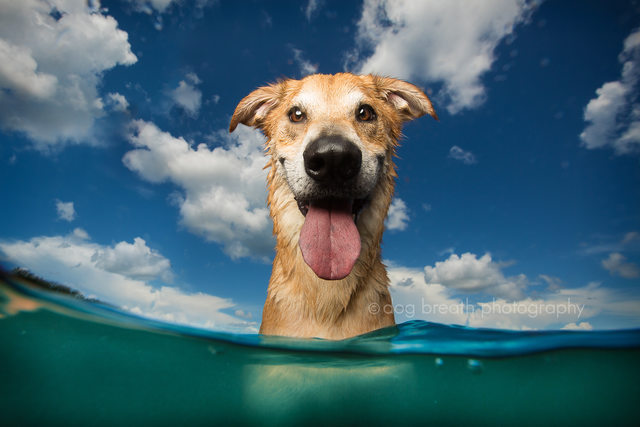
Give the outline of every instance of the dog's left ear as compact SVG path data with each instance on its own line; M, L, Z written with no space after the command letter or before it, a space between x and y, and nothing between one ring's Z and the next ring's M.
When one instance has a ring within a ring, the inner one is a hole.
M239 123L258 128L262 128L263 122L269 112L277 105L282 88L283 82L274 84L258 88L242 99L237 106L231 119L229 131L233 132Z
M409 121L429 113L435 120L439 120L430 100L424 92L416 86L407 82L398 79L376 76L372 76L374 84L391 105L396 109L404 121Z

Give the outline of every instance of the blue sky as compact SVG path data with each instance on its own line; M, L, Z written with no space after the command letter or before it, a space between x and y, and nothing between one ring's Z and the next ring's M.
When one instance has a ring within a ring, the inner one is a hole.
M606 328L640 327L640 103L640 7L629 2L417 1L287 2L180 0L127 1L37 0L0 0L0 190L3 206L0 224L0 261L5 268L20 266L141 315L221 330L256 332L270 274L273 240L267 211L262 135L243 126L230 135L226 129L237 102L255 88L280 78L346 71L391 75L420 85L430 95L441 121L423 118L407 125L397 161L399 178L383 244L398 321L413 319L511 329Z

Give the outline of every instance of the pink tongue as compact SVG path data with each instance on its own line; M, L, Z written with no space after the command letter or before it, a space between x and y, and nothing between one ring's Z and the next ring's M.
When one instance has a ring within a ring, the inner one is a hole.
M328 280L338 280L348 276L361 252L360 237L352 216L352 200L335 200L318 204L310 203L300 235L299 244L305 261L318 277Z

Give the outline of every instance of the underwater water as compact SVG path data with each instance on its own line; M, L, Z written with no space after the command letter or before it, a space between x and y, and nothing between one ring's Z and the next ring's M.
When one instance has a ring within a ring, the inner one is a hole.
M29 281L0 276L0 425L296 425L305 424L372 425L410 423L414 425L431 424L607 425L638 424L640 403L640 330L592 331L515 332L461 327L414 321L344 341L305 340L254 335L235 335L177 326L135 317L104 305L91 303L31 286Z

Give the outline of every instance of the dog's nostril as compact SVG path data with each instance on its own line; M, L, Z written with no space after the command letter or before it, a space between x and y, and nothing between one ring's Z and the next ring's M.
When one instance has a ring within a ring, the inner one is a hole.
M316 181L330 183L340 183L354 178L360 171L362 158L362 154L357 146L344 138L337 136L331 136L329 137L321 137L312 142L305 150L303 154L305 169L308 175Z
M312 156L309 160L306 165L307 169L313 172L317 173L321 173L324 169L325 163L321 155L315 155L317 156Z
M338 170L344 180L350 179L354 177L358 174L360 167L360 159L354 158L356 157L348 156L339 167Z

